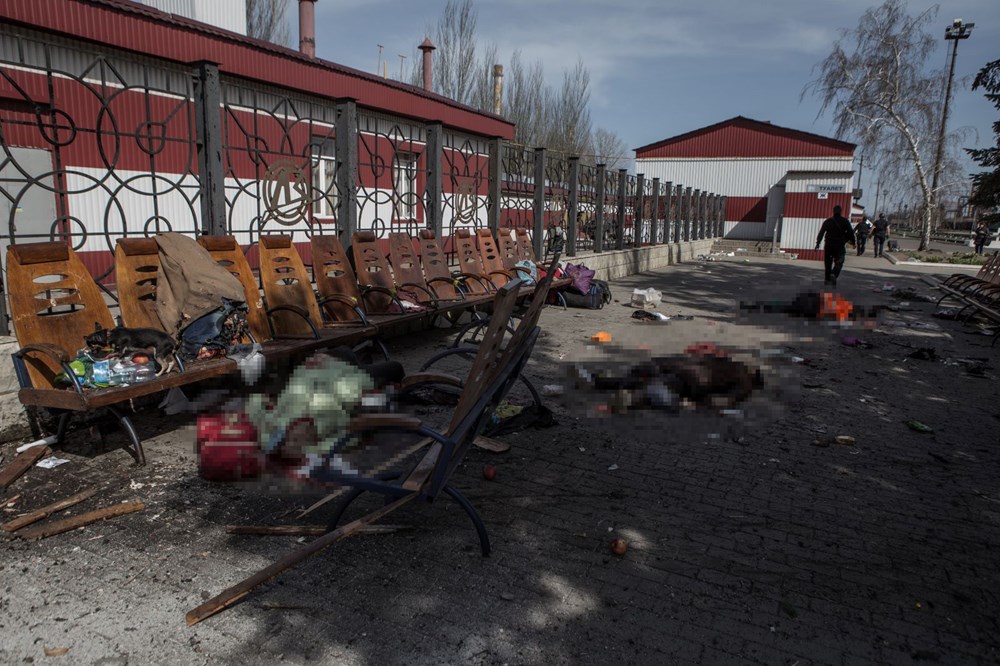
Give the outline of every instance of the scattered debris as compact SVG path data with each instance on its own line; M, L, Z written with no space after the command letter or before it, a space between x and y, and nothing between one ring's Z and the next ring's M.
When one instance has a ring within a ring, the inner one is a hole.
M27 540L41 539L56 535L82 527L107 519L143 510L146 506L140 501L128 501L86 513L70 518L18 532L18 535Z
M669 321L670 317L662 313L656 312L650 312L642 309L632 312L631 318L642 321Z
M226 527L227 534L246 535L277 536L321 536L330 530L326 525L294 525L272 526L242 525L230 525ZM368 525L359 530L358 534L387 534L402 530L409 529L409 526L401 525Z
M564 392L564 387L559 384L550 384L546 385L543 385L540 391L541 395L547 397L556 397L561 396Z
M52 648L45 647L44 652L45 656L61 656L67 654L71 648L66 647L62 647Z
M617 464L612 464L607 468L609 472L610 471L614 471L620 468L619 467Z
M610 546L611 550L615 555L622 556L627 552L628 546L625 540L620 538L616 538L611 542Z
M8 532L14 532L22 528L39 521L53 514L76 505L90 498L98 492L98 487L94 486L64 499L48 505L39 509L25 514L3 524L0 528Z
M70 462L69 460L60 458L53 456L43 459L36 463L36 466L45 469L52 469L66 463Z
M840 435L835 438L836 443L847 446L854 446L856 441L853 436L844 435Z
M56 435L51 435L46 437L17 447L16 453L20 454L29 449L37 446L48 445L52 445L56 443L58 439Z
M480 435L475 438L473 444L478 448L497 453L504 453L509 451L511 447L510 444L491 438Z
M492 465L485 465L482 471L484 479L491 481L495 479L497 472L497 468Z
M907 358L929 361L937 361L936 350L932 348L922 347L907 355Z
M6 489L42 457L51 453L50 449L46 446L36 446L28 449L20 454L0 471L0 489Z
M662 303L662 292L652 288L642 289L635 288L632 293L631 302L632 307L642 308L651 307L656 307Z
M909 420L904 423L912 430L922 433L932 433L933 429L925 424L919 421L915 420Z

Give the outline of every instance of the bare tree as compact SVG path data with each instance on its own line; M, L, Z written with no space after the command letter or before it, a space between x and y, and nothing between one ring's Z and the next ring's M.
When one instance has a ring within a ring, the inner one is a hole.
M529 68L525 68L518 50L511 57L509 66L505 74L505 85L503 105L503 115L515 124L515 137L518 142L530 145L541 145L544 136L545 120L545 94L546 88L541 63L537 61Z
M921 251L929 244L932 221L940 192L932 191L930 183L937 130L943 99L943 75L939 72L927 72L926 64L937 43L925 28L936 15L936 6L914 17L907 14L905 0L885 0L882 5L868 9L860 19L856 29L844 32L829 55L818 66L820 77L807 85L802 95L812 91L822 102L820 114L832 110L837 136L856 140L868 155L876 155L879 170L900 180L914 182L919 193L922 215ZM959 136L952 135L953 146Z
M284 46L288 46L290 42L290 34L286 18L287 0L246 0L247 26L247 32L248 36L264 40Z
M590 95L589 88L590 73L580 59L572 70L564 73L563 82L558 94L553 93L547 104L547 118L544 143L547 147L573 154L581 154L586 150L590 142L591 128L591 120L588 108Z
M993 123L995 146L986 148L966 150L970 155L983 169L991 169L973 175L973 191L968 203L980 208L984 213L982 219L991 225L1000 222L1000 120ZM1000 111L1000 60L995 60L986 64L978 73L972 86L973 90L983 88L985 97Z
M609 170L626 168L629 162L627 145L615 132L602 128L597 128L592 132L591 143L592 158L596 164L605 164Z

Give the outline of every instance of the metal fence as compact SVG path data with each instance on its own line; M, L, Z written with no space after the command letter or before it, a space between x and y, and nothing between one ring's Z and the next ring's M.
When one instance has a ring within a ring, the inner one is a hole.
M113 250L118 239L174 231L191 234L233 234L254 262L253 247L262 233L291 234L309 260L307 239L313 234L338 234L347 245L357 230L369 230L382 239L391 231L435 230L450 252L449 240L458 227L529 230L537 257L545 257L562 238L567 256L721 236L726 198L596 164L586 158L462 132L357 106L353 101L306 95L271 84L231 77L210 62L183 66L8 25L0 31L0 167L0 261L5 262L7 244L55 240L70 241L94 276L105 286L114 282ZM8 327L4 311L0 327Z

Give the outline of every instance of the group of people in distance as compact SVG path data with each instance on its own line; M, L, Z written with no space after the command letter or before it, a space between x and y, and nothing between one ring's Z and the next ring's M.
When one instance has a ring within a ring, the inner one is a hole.
M880 214L875 224L865 218L853 227L848 219L842 216L841 206L834 206L833 216L823 222L816 240L816 250L823 244L824 250L824 283L835 287L846 257L846 245L856 247L858 256L863 256L869 235L873 240L874 257L882 257L884 246L890 230L890 225L884 214Z

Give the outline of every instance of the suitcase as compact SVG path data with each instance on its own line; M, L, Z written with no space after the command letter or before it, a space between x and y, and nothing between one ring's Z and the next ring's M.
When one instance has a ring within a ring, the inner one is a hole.
M196 444L199 462L199 473L202 478L212 481L232 481L257 478L262 470L263 454L258 443L258 435L256 429L243 413L239 413L202 415L197 418L196 427Z

